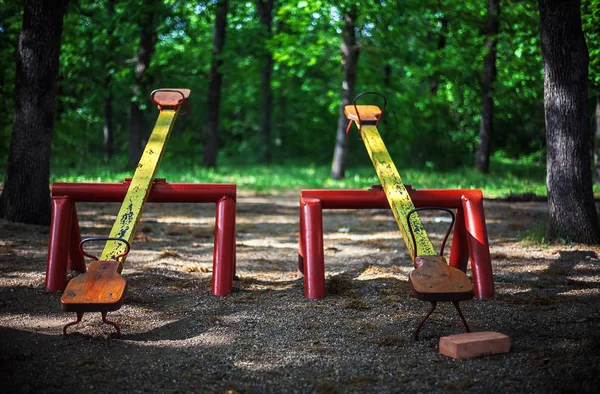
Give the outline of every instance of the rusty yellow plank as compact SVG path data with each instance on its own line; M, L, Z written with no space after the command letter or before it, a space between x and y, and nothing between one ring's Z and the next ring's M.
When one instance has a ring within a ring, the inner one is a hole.
M166 145L177 116L178 110L163 109L159 114L158 119L133 176L129 187L109 237L122 238L132 243L135 232L143 207L149 195L158 166L165 150ZM124 243L116 241L107 241L99 260L114 260L117 255L125 251ZM121 264L119 272L123 269Z
M408 213L415 208L413 203L392 160L378 131L376 126L370 125L363 125L360 131L362 138L381 183L403 238L412 258L415 259L415 253L410 235L409 225L406 218ZM418 255L435 255L437 254L418 216L415 212L410 219L417 246Z

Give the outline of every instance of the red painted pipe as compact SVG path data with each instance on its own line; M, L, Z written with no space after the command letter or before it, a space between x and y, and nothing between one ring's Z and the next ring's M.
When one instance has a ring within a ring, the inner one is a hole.
M493 297L494 293L494 286L488 237L483 207L483 200L471 198L464 196L462 200L465 213L465 225L467 233L469 249L469 253L471 257L471 264L475 295L477 298L486 299Z
M305 297L312 299L320 299L325 297L325 274L324 267L323 234L322 207L321 199L307 197L301 199L301 214L303 226L301 233L302 240L305 249L304 270L304 291Z
M298 259L297 272L302 275L304 275L304 258L305 254L304 235L303 237L304 231L304 222L303 207L302 198L300 199L299 222L299 226L298 249Z
M66 286L67 282L66 276L67 272L67 264L69 252L69 244L72 225L73 203L67 196L52 197L52 215L49 235L48 254L48 258L46 270L45 287L47 292L63 291Z
M71 225L69 246L68 257L68 269L74 271L82 273L86 272L86 265L84 256L80 253L79 248L81 241L80 229L77 216L77 212L75 204L73 202L72 207L72 212Z
M233 278L235 271L235 244L236 240L235 233L235 200L227 196L220 199L217 203L216 210L215 233L213 260L212 291L214 295L223 296L230 294L232 290Z
M386 196L383 191L378 189L364 190L329 190L307 189L301 191L301 198L314 197L321 200L323 209L389 209L389 204ZM416 190L407 185L407 189L413 203L417 207L436 206L450 208L462 208L462 203L461 198L464 196L475 199L482 199L482 194L480 190L472 189L438 189Z
M468 265L469 257L468 240L465 225L465 214L463 208L458 208L456 213L454 229L450 254L449 259L449 265L466 272Z
M152 187L148 197L148 202L200 203L203 202L218 202L224 195L235 200L236 196L236 184L172 184L164 182L156 182ZM63 195L68 196L74 202L122 202L127 192L129 185L128 181L121 183L54 183L52 186L52 196L59 196Z

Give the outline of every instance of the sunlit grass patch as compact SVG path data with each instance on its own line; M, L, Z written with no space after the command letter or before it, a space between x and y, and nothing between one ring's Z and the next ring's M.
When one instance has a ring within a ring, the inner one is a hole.
M175 156L166 156L161 165L156 176L171 182L196 183L236 183L239 192L275 194L313 188L318 189L366 189L379 182L375 171L371 165L348 168L345 179L335 180L330 177L330 165L322 165L301 163L260 165L245 165L225 162L217 168L204 168L189 159ZM412 185L416 189L482 189L485 198L501 198L509 196L528 194L539 196L546 196L545 175L545 166L528 163L521 163L504 159L493 159L489 174L481 174L469 166L450 171L436 171L425 168L397 168L404 183ZM52 165L51 182L120 182L133 176L133 170L123 169L124 157L107 162L97 161L88 161L84 163L62 163L58 160ZM594 189L600 193L600 187Z

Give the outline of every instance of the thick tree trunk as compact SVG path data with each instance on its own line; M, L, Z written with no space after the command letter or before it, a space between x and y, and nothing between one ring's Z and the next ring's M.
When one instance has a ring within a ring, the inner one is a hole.
M600 184L600 88L596 96L595 118L594 149L594 184Z
M488 173L489 169L492 137L494 133L493 123L494 113L494 100L493 96L494 86L493 86L497 76L496 62L497 48L497 38L499 31L499 16L500 10L499 0L488 0L488 17L486 31L486 49L487 53L484 59L484 70L482 88L482 100L481 117L479 133L479 144L476 159L476 169L482 173Z
M226 31L228 4L228 0L218 0L216 8L216 16L214 28L212 57L209 78L209 83L206 136L204 149L203 162L203 166L208 167L216 167L219 141L219 115L221 95L222 74L220 70L223 63L222 52L224 47Z
M589 55L582 30L579 0L539 0L540 18L540 32L544 73L544 99L547 143L547 182L549 211L548 236L552 239L561 239L572 242L595 244L600 243L600 228L593 198L591 170L589 120L587 104Z
M346 132L348 121L344 114L344 109L345 105L351 104L355 94L355 88L358 58L361 48L357 45L355 31L355 24L357 16L355 12L346 12L344 15L344 23L342 49L343 75L342 94L342 100L339 112L336 137L336 142L333 155L331 175L333 179L343 179L345 176L345 171L347 163L348 145L348 136Z
M114 152L114 141L112 97L112 74L114 70L114 62L113 58L114 48L114 27L115 23L114 18L114 6L115 0L108 0L106 3L106 8L108 23L108 27L106 33L108 43L107 47L106 72L104 83L105 92L104 93L104 125L103 129L104 139L104 159L107 160L111 159Z
M49 186L51 148L56 100L60 49L64 15L67 8L68 0L25 0L22 29L20 34L15 79L13 128L3 190L0 196L0 217L17 222L37 224L50 224L51 210Z
M272 73L274 62L272 54L265 46L264 63L261 73L261 105L260 130L261 144L259 150L259 161L262 163L269 163L271 160L271 124L272 102L272 94L271 85ZM257 0L257 6L261 22L266 34L266 40L270 39L272 33L273 11L274 0Z
M131 104L130 133L128 168L134 168L137 164L142 154L145 143L147 126L143 110L141 109L139 99L142 93L147 93L147 87L146 72L150 64L157 40L157 36L155 22L155 12L152 8L153 0L149 0L147 5L148 7L140 24L140 40L135 72L135 81L133 91L133 95L134 99Z

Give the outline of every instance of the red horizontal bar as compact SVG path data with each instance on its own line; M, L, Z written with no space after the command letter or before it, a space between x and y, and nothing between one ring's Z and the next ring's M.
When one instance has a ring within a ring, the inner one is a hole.
M307 189L301 191L301 198L315 197L321 200L323 209L339 209L390 208L384 191L375 188L370 190L339 190ZM416 190L407 185L407 190L415 206L436 206L450 208L462 208L462 196L469 198L482 200L482 190L474 189L438 189Z
M198 203L203 202L217 202L225 196L230 198L235 201L236 197L236 184L198 184L176 183L167 183L163 181L157 181L153 185L148 198L148 202ZM60 182L52 184L52 196L68 196L73 202L122 202L127 192L129 186L129 182L117 183L61 183Z

